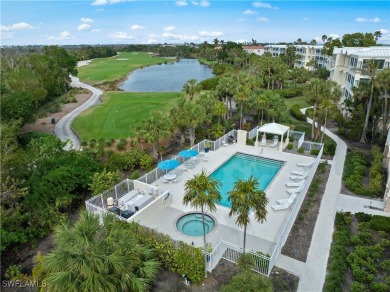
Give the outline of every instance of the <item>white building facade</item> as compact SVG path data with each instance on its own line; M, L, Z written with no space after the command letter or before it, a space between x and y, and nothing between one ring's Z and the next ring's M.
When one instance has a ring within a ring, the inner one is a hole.
M248 53L250 54L253 53L260 56L264 54L264 50L265 50L264 46L242 46L243 50Z
M353 97L352 87L358 87L360 82L369 81L370 77L365 70L366 64L369 60L375 60L378 65L378 72L386 68L390 68L390 47L382 46L374 46L372 47L353 47L335 48L333 52L333 56L330 71L330 79L336 82L341 86L343 93L340 103L342 103L345 99L349 99Z

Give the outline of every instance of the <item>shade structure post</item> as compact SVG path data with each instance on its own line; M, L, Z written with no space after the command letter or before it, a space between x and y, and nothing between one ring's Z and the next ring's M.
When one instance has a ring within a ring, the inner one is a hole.
M281 135L281 140L279 148L279 151L282 152L283 150L283 142L284 134Z
M259 147L258 136L259 131L257 129L256 134L256 136L255 147Z

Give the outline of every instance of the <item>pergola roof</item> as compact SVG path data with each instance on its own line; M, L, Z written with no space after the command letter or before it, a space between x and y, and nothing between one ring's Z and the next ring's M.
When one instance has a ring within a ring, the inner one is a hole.
M272 134L283 135L290 129L288 126L286 126L276 123L267 123L269 124L265 124L258 129L257 132L272 133Z

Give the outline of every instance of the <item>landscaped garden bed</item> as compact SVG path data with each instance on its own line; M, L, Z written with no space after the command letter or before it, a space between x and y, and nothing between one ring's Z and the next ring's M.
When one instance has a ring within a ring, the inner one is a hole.
M316 222L322 198L325 191L326 183L327 183L331 167L324 163L320 163L310 187L303 202L295 222L284 246L282 250L282 254L304 262L306 261L311 242L312 235Z
M328 272L323 291L390 291L390 217L358 213L354 215L349 213L337 213L335 223L335 231L333 235L333 241L328 262Z

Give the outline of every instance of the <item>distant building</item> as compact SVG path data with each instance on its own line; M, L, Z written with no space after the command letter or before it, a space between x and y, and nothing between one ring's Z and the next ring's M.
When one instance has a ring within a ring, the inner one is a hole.
M243 50L250 54L253 53L260 56L264 54L264 46L242 46Z
M382 46L374 46L372 47L353 47L335 48L333 52L333 57L330 70L330 79L336 82L341 86L343 93L340 102L353 97L352 87L358 87L360 82L370 80L370 76L365 72L365 64L370 60L375 60L378 64L378 73L385 68L390 68L390 47Z
M267 53L269 53L273 56L271 57L277 57L281 54L285 54L285 53L287 46L288 45L266 45L264 50L266 54Z

